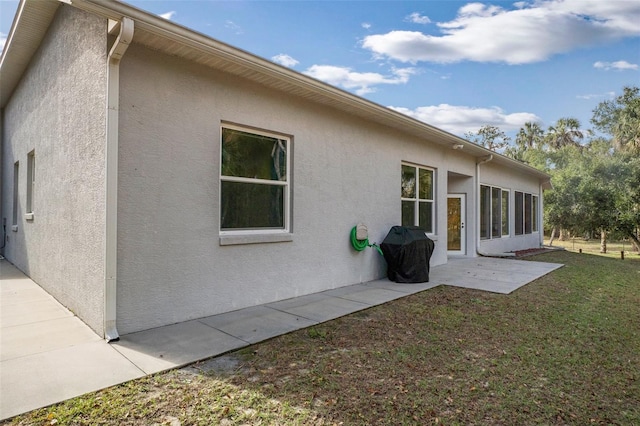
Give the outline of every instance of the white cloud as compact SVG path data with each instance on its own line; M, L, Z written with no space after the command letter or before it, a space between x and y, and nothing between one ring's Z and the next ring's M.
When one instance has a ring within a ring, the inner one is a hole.
M238 35L243 33L244 32L242 28L231 20L227 20L225 23L225 27L231 30L236 34Z
M622 60L621 61L609 62L598 61L593 64L594 68L608 70L614 69L615 70L638 70L639 68L638 64L632 64L626 61Z
M427 24L431 23L431 21L429 17L425 15L422 15L416 11L405 18L406 21L419 24Z
M7 34L0 32L0 51L1 53L4 49L7 39Z
M279 54L277 55L272 57L271 59L275 62L284 66L291 68L299 64L299 61L298 61L292 57L286 54Z
M369 29L373 26L370 23L364 22L361 24L362 28L367 29Z
M586 100L596 99L603 98L612 98L615 96L615 92L606 92L608 93L600 94L595 94L577 95L576 98Z
M415 68L410 68L392 69L392 76L387 76L377 73L365 73L355 72L347 67L343 67L327 65L314 65L305 71L305 74L323 81L329 84L349 90L354 90L356 94L361 95L374 92L375 90L374 86L382 84L404 84L408 82L411 75L416 73Z
M485 108L477 108L465 106L457 106L445 104L419 107L415 109L389 106L389 108L454 134L462 136L467 132L477 132L482 126L489 125L497 126L502 130L506 132L518 130L527 122L541 122L540 118L532 113L522 112L509 114L497 107Z
M372 51L376 56L412 63L422 61L449 63L462 61L491 62L504 62L510 64L521 64L543 61L554 55L570 51L581 47L601 44L626 37L640 37L640 1L565 0L539 0L530 5L519 1L516 9L508 10L498 6L491 6L480 3L471 3L459 8L457 17L453 21L437 23L442 35L431 35L413 31L396 31L368 36L363 39L362 46Z
M165 19L167 20L171 20L176 13L176 11L170 11L159 15L160 17Z

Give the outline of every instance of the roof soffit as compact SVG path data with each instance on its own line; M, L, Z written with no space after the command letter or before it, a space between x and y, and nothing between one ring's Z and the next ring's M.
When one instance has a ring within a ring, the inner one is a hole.
M36 1L22 0L19 5L0 60L0 107L4 107L21 79L33 56L39 47L53 19L60 3L54 0L42 0Z
M494 162L517 168L542 180L548 180L548 175L530 166L491 151L445 131L330 85L204 35L119 1L107 0L70 0L73 6L112 20L121 20L124 15L133 19L136 27L133 42L170 55L179 57L253 81L268 87L349 113L369 121L374 121L418 138L447 147L460 144L464 146L461 154L479 157L494 154ZM0 98L4 106L42 40L60 3L55 0L22 0L3 55Z

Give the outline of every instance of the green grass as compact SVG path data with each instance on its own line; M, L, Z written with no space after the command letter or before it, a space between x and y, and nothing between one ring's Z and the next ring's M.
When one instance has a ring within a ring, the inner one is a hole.
M149 377L87 395L13 419L10 424L20 425L63 424L183 424L357 425L476 424L507 425L572 424L640 424L640 257L622 260L564 251L529 257L531 261L561 262L567 265L507 296L453 287L441 287L258 344L232 355L241 360L241 368L230 372L193 374L181 370Z
M607 241L607 253L600 253L600 239L571 238L564 241L558 239L554 239L553 246L558 247L562 247L570 251L578 253L581 249L583 254L591 254L610 258L621 259L621 252L624 252L625 258L637 259L640 255L637 252L633 251L633 245L628 241ZM549 240L545 237L545 243L548 244Z

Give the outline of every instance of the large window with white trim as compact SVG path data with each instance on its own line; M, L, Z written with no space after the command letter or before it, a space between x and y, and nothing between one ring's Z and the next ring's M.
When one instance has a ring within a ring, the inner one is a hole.
M424 167L406 164L402 164L401 183L401 194L402 226L418 226L423 229L428 233L435 233L435 173L433 169Z
M501 238L509 235L509 191L498 187L494 187L486 185L481 185L480 190L480 235L481 239Z
M290 138L282 135L224 124L221 130L222 136L221 149L220 204L220 233L273 232L288 232L290 228L289 208L290 192Z
M539 230L538 217L538 207L539 203L538 196L528 193L516 191L515 194L515 231L516 235L530 234Z

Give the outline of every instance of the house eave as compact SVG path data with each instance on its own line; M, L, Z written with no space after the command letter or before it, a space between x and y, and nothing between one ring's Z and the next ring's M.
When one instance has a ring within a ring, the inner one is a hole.
M74 0L73 4L93 11L111 19L119 20L123 16L128 16L137 21L137 32L134 41L147 47L170 55L177 56L251 80L268 87L349 113L367 120L383 124L400 131L448 147L461 144L466 155L481 157L492 154L496 157L494 161L508 167L515 167L542 180L549 180L549 175L530 166L489 150L443 130L318 80L212 38L170 21L123 3L106 0Z
M443 130L318 80L217 40L155 15L118 1L108 0L67 0L72 6L118 22L125 16L135 20L136 32L133 42L166 54L179 57L253 81L276 90L339 110L358 117L384 125L399 131L445 147L463 146L458 152L475 157L483 157L490 154L495 156L494 163L516 168L543 181L549 180L549 175L525 164L489 150ZM9 68L14 77L2 85L2 107L6 103L28 63L4 66L5 53L9 58L18 57L20 52L13 54L11 50L18 51L23 50L23 57L30 59L42 39L59 3L54 0L21 0L20 10L41 8L47 10L39 20L39 34L24 48L11 40L13 29L3 56L2 72L4 77L4 68ZM14 23L14 27L21 27L15 23L24 19L20 13Z
M54 0L27 1L23 0L19 3L15 17L0 58L0 108L4 108L21 79L33 56L40 46L58 8L60 3Z

